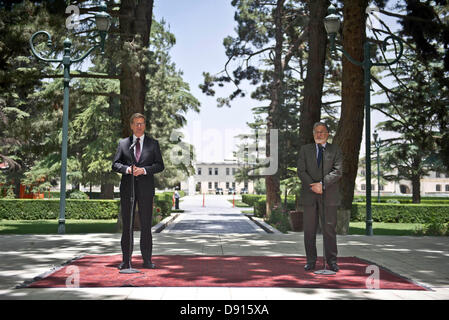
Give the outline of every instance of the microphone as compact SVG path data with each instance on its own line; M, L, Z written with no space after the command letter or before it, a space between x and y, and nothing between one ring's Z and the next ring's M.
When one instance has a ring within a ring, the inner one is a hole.
M135 146L137 143L137 138L136 141L135 140L129 148L129 150L132 150Z

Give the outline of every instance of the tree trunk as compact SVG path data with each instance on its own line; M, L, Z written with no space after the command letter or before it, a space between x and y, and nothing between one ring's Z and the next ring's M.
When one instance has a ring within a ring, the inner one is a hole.
M130 136L131 132L129 124L129 120L132 114L138 112L144 114L144 110L145 98L147 90L146 83L146 75L148 71L148 64L144 62L144 58L147 53L148 46L152 21L153 0L140 1L130 0L122 0L120 7L120 19L119 17L122 56L121 61L120 84L122 132L123 137Z
M101 190L100 199L113 199L114 197L114 184L110 184L105 183L107 184L101 184Z
M300 116L299 147L305 144L313 143L313 123L320 121L321 100L323 87L325 64L326 45L327 35L323 24L324 18L327 14L328 0L317 0L309 2L309 31L308 41L309 51L307 65L307 74L304 86L304 100L301 106Z
M420 176L418 175L414 175L411 177L412 187L412 203L420 203L421 199L420 190Z
M351 210L359 160L360 145L362 140L364 113L364 85L363 68L355 65L343 56L342 71L343 69L342 82L342 96L341 115L334 141L341 149L343 153L343 176L340 181L340 185L342 196L342 205L343 209ZM365 28L367 0L345 0L343 10L344 19L343 28L343 48L356 60L363 61L363 44L366 38ZM371 183L370 180L365 183Z
M283 78L282 55L283 35L282 20L284 0L278 0L276 8L274 12L274 19L276 27L275 36L274 68L273 81L271 84L271 100L268 113L267 122L266 155L269 159L271 154L270 145L270 129L279 129L279 117L280 109L283 99ZM279 170L277 170L275 174L265 176L266 188L266 214L268 218L271 214L271 210L274 206L279 207L281 203Z

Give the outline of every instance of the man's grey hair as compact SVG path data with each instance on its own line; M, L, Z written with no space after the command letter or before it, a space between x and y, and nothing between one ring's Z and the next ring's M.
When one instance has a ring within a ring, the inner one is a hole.
M324 126L326 129L328 133L329 131L329 129L327 125L323 122L316 122L313 126L313 131L315 131L315 128L319 126Z
M134 119L139 118L143 118L146 123L146 119L145 115L144 115L140 113L134 113L130 118L130 124L133 124Z

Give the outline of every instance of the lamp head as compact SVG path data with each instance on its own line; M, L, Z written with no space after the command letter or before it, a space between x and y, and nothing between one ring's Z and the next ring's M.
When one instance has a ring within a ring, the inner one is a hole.
M332 5L330 5L328 9L329 14L325 17L324 22L325 27L326 31L329 35L337 34L340 28L341 22L340 23L340 18L336 13L336 8Z
M111 17L106 11L107 7L103 1L100 6L101 11L95 14L96 25L98 30L101 32L106 32L109 30L111 23Z

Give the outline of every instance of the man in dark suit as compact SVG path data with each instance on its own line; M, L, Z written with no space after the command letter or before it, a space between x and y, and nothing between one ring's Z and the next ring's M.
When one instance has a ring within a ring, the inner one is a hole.
M134 173L135 179L135 198L133 212L135 215L135 206L137 202L141 228L140 248L144 263L142 268L156 268L151 260L152 254L152 236L151 232L153 203L153 198L155 193L154 178L154 174L164 170L164 165L158 141L144 134L145 132L145 123L146 119L144 115L137 113L131 116L130 124L133 135L119 141L118 148L113 161L112 169L116 172L121 173L122 177L120 187L120 192L122 223L123 230L121 239L122 259L119 269L124 269L131 268L130 254L132 254L133 246L132 240L130 244L131 203L132 183L132 172ZM136 143L134 148L130 149L133 143ZM136 164L132 168L132 163Z
M325 123L318 122L313 125L313 135L315 143L309 144L302 146L299 153L298 166L298 175L302 183L302 186L299 203L304 207L304 215L303 219L304 227L304 241L307 259L305 270L309 271L315 268L317 258L316 239L316 232L320 215L324 204L324 215L325 225L321 227L324 237L325 257L328 265L331 270L336 272L340 269L337 264L337 251L336 234L337 210L341 200L338 181L342 175L342 163L343 159L341 150L337 145L328 143L327 142L329 135L328 129ZM324 184L322 184L322 176L324 173Z

